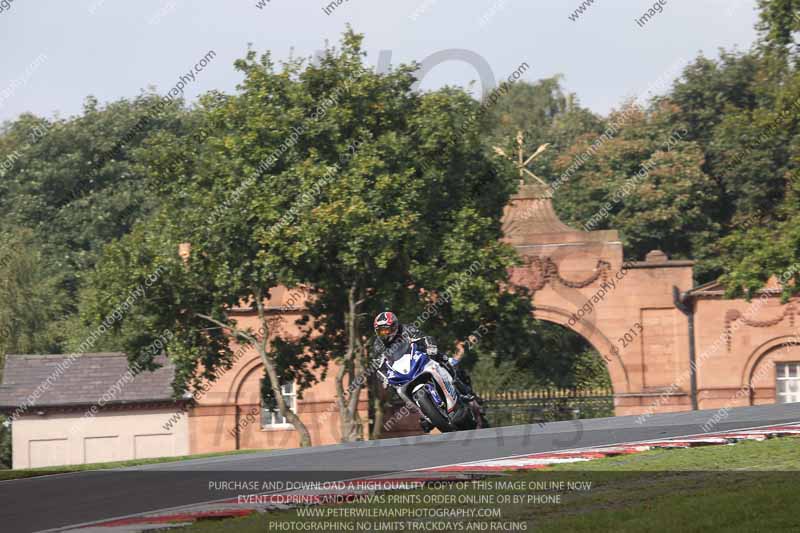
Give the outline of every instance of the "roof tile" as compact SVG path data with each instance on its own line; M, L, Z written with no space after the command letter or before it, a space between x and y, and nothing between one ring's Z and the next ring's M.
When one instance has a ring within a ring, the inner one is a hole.
M31 406L53 406L71 404L94 404L106 397L104 403L173 400L172 383L175 371L174 365L163 356L156 358L156 363L163 365L155 371L144 371L132 378L126 375L130 370L124 353L89 353L75 356L70 354L42 356L38 355L7 355L0 393L0 407L8 408L23 405L40 385L45 389ZM59 364L63 370L59 371Z

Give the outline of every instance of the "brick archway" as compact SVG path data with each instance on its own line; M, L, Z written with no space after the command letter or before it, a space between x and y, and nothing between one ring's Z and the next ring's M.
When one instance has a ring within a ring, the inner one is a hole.
M699 409L707 409L776 402L776 378L774 370L775 362L800 364L800 298L781 301L781 286L800 270L800 262L770 282L749 301L725 298L725 290L717 281L693 287L693 261L671 260L660 250L650 251L643 261L623 262L623 248L617 230L588 231L571 228L559 220L553 208L551 191L541 184L522 185L505 210L503 219L504 241L512 245L523 259L523 264L510 270L511 281L531 290L535 317L567 327L586 338L606 360L615 395L616 415L691 410L693 393ZM755 375L759 378L750 395L740 392ZM676 306L674 290L680 295L681 312ZM788 342L793 343L791 349L775 351ZM763 362L769 358L772 367L764 367ZM696 378L696 388L692 390L692 375ZM690 324L695 326L690 336Z
M506 207L503 217L504 241L513 246L523 259L523 264L510 270L511 281L530 289L535 318L561 325L584 337L605 360L614 391L616 415L631 415L692 409L691 369L697 377L696 398L700 410L776 401L774 375L758 368L788 338L796 339L798 344L779 356L782 363L800 363L800 298L782 303L780 283L769 285L753 297L757 302L725 298L724 290L716 282L693 287L693 261L671 260L662 252L652 250L643 260L623 263L623 248L617 230L588 231L571 228L558 219L553 208L551 193L545 185L523 185ZM262 363L253 355L238 360L233 369L215 382L190 413L191 450L196 453L234 449L234 439L229 435L245 397L258 398L255 373ZM313 444L334 444L339 439L331 429L339 426L339 416L335 409L336 391L332 380L322 380L298 401L298 414L313 434ZM299 318L304 298L299 303L288 289L277 288L266 303L270 312L285 319L288 333L296 332L293 318ZM250 424L242 442L261 448L294 447L298 441ZM235 309L241 327L259 328L257 313L248 308ZM737 394L753 374L761 377L750 399ZM676 306L672 290L678 288L680 307L693 317L694 333L690 337L688 318ZM366 391L363 398L362 419L368 418ZM696 359L690 365L693 346ZM793 272L800 271L800 262Z
M614 390L618 393L630 393L630 382L627 370L619 353L615 353L613 343L600 329L589 324L580 322L570 326L571 313L563 309L547 306L537 306L533 314L536 319L557 324L576 333L585 339L597 351L604 362L612 382L616 384ZM620 384L625 384L621 388Z
M535 184L523 185L505 209L503 221L504 241L512 245L523 258L523 265L512 269L510 275L513 283L527 287L532 293L535 318L559 324L583 336L600 354L606 362L615 395L615 409L617 415L638 414L647 411L654 398L660 398L658 411L686 410L690 404L688 385L674 388L673 384L689 373L689 339L685 318L674 305L672 294L673 285L688 291L692 286L692 261L670 261L665 254L654 250L644 261L623 263L623 249L617 230L586 231L573 229L559 220L552 206L552 196L546 187Z

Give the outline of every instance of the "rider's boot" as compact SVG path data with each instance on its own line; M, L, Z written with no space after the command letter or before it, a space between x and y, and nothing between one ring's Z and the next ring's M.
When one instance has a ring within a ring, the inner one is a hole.
M435 426L429 421L425 418L424 417L420 417L420 424L421 428L424 433L429 433Z
M459 428L467 419L469 415L470 410L467 403L459 402L454 410L448 413L448 417L450 422L455 428Z
M471 389L467 385L457 378L453 380L462 398L467 402L469 402L476 398L476 396Z

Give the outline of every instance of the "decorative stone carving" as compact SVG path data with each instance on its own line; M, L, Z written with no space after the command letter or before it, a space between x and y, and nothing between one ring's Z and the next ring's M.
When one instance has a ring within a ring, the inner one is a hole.
M778 324L788 317L791 328L795 325L795 306L790 302L784 309L782 314L775 318L767 320L753 320L745 317L738 310L732 309L727 311L725 315L724 335L726 340L728 353L731 350L732 336L731 324L737 320L741 320L742 323L751 327L762 328L770 327Z
M511 278L518 284L526 286L533 292L541 290L548 283L557 282L567 287L579 289L587 287L599 279L603 282L607 281L611 267L610 263L598 258L594 273L582 280L568 280L560 274L558 266L548 257L542 258L538 256L526 256L524 260L524 266L511 269Z

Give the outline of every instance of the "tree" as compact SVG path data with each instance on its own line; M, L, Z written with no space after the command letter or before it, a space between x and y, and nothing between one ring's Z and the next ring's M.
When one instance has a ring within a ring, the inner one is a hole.
M724 254L722 262L726 269L720 280L726 288L728 296L744 295L749 298L766 283L774 275L783 290L784 299L800 291L800 227L800 214L797 213L795 203L793 215L772 226L756 226L744 231L738 231L723 239L721 246Z
M48 256L67 276L68 288L74 293L80 284L80 272L91 269L97 254L104 244L129 232L135 223L149 213L159 203L148 182L136 166L136 155L151 134L162 129L181 130L184 112L179 102L172 102L157 111L153 111L162 98L152 94L145 94L131 102L118 101L101 108L93 98L87 98L82 115L72 118L51 121L25 114L8 127L4 137L17 141L21 157L3 178L8 192L0 202L6 215L2 224L32 228L44 246Z
M580 335L559 325L543 321L535 321L533 340L536 348L525 353L518 352L513 360L506 357L499 358L492 354L484 354L476 359L472 372L475 390L488 392L512 390L525 390L545 387L570 388L611 387L610 378L603 359L595 349Z
M343 441L359 439L364 429L356 411L366 369L372 315L389 306L438 336L443 349L453 349L482 323L497 324L487 338L531 316L526 293L508 291L508 267L516 261L514 250L500 242L500 216L517 179L500 177L481 148L477 125L465 134L456 129L460 120L478 106L464 91L448 89L424 95L411 92L413 67L403 67L383 76L362 68L361 37L349 31L343 37L341 51L328 50L317 66L290 61L277 70L267 53L258 59L253 51L235 64L246 77L236 96L208 95L200 102L208 133L204 141L163 132L147 155L151 174L164 176L157 186L169 198L155 216L106 248L81 307L86 325L99 323L121 298L145 282L157 266L163 267L158 280L125 316L115 323L115 334L138 365L152 363L152 355L143 351L164 328L175 334L166 351L180 364L179 390L184 380L213 379L215 369L229 364L231 340L253 343L262 359L278 410L296 427L304 445L311 443L306 428L283 401L279 386L288 379L301 381L301 390L315 379L312 371L335 359L340 364L336 380ZM263 306L270 290L278 285L310 287L309 311L300 324L305 334L299 339L287 339L269 322ZM261 336L239 328L229 312L236 305L248 305L258 313ZM176 254L179 242L191 242L191 254L185 266ZM505 308L525 306L525 315L504 314ZM512 346L524 344L524 335L518 335Z
M0 230L0 324L0 382L5 364L6 355L10 353L25 354L51 353L62 343L65 336L62 317L67 305L68 296L58 283L59 276L49 268L33 231L16 228L7 230ZM11 468L11 423L4 417L0 415L0 468Z
M317 358L338 361L340 371L335 375L342 441L360 440L365 429L358 415L359 393L373 374L370 365L371 318L379 312L391 308L409 323L413 322L438 338L443 350L451 351L485 320L493 321L515 252L500 242L500 215L517 180L498 175L482 147L477 124L465 131L458 128L464 117L473 114L479 105L461 90L446 89L422 95L411 92L413 67L404 66L383 76L362 67L361 37L348 31L343 38L341 52L328 51L317 64L289 72L298 82L281 101L285 116L302 116L311 102L322 102L336 94L335 103L297 127L302 132L293 148L298 160L290 170L276 177L273 188L290 192L285 195L263 195L257 211L267 211L277 205L289 215L261 237L261 244L286 272L285 283L303 283L314 294L307 313L301 322L307 333L301 338L277 343L284 351L297 352L308 346ZM246 65L248 90L256 94L270 93L273 83L253 56ZM380 398L373 387L373 404L380 413ZM335 176L328 179L328 168L336 168ZM252 124L268 123L261 118Z
M785 298L798 292L800 284L800 236L796 230L799 219L800 192L798 163L800 159L800 76L797 45L793 35L800 26L800 5L794 0L760 0L760 37L754 53L757 60L760 74L753 84L754 91L761 96L757 107L730 114L716 131L715 148L720 157L720 174L730 186L732 202L737 208L730 226L731 231L719 244L719 264L724 273L721 279L729 294L750 296L773 276L782 284Z
M186 128L193 116L184 110L180 101L165 101L156 94L148 93L130 101L123 100L100 107L94 97L87 98L82 113L74 118L49 120L26 113L13 122L5 124L0 137L0 151L10 154L0 172L0 207L5 215L0 221L0 229L8 232L27 231L25 242L40 260L50 278L45 284L54 290L51 305L63 311L58 328L65 333L54 338L57 342L46 346L48 350L56 352L66 349L68 344L79 344L88 333L75 318L77 294L105 244L130 232L136 222L144 219L160 202L157 192L137 159L147 145L148 138L158 131L179 131ZM34 326L40 335L47 335L53 322L44 320ZM112 339L105 339L104 347L116 349Z
M668 101L676 106L672 119L674 124L683 124L687 130L687 140L697 141L704 149L712 143L715 129L730 112L738 110L749 110L757 107L763 97L756 83L762 73L758 57L755 53L721 50L719 59L710 59L701 55L684 68L679 78L675 80L670 92L655 101Z
M43 259L44 255L32 231L21 229L0 231L0 242L4 243L0 251L0 334L0 373L2 369L5 353L49 353L57 347L65 336L61 321L67 302L65 291L60 288L58 274L51 269Z
M800 3L796 0L758 0L759 14L759 21L756 27L760 33L760 48L768 55L777 55L778 62L785 65L790 56L797 57L797 44L794 39L794 33L800 30L800 19L798 15L800 11Z
M696 142L686 140L688 127L674 124L675 108L665 101L649 111L633 107L624 108L609 117L608 124L626 122L616 135L601 142L593 135L584 136L555 162L556 172L563 172L584 154L589 154L567 183L561 186L555 197L555 205L566 220L586 230L613 228L620 230L627 258L640 259L650 250L660 249L677 258L694 258L700 260L697 268L699 276L707 276L711 266L707 259L708 245L719 236L717 190L712 179L702 171L703 154Z
M800 100L800 75L794 74L791 80L782 86L774 108L754 111L749 125L742 128L756 141L741 147L740 167L761 168L763 179L742 192L741 197L761 199L757 206L739 216L731 231L719 244L719 264L724 273L719 280L725 285L729 295L751 295L765 284L772 276L776 276L784 290L784 297L796 294L800 288L800 234L797 229L800 221L800 117L797 104Z

